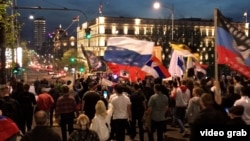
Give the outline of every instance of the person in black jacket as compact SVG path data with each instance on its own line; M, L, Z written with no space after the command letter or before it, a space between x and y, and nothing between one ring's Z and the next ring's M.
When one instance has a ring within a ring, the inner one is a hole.
M42 111L37 111L34 116L35 120L36 126L35 128L28 132L22 137L21 141L61 141L61 139L60 135L56 132L49 126L48 125L49 122L48 119L46 112L41 110Z
M230 121L229 119L227 123L230 127L232 125L236 126L241 125L246 125L246 124L242 118L242 116L244 112L244 107L240 105L235 106L231 107L228 111L228 116L230 117Z
M193 124L190 128L191 133L190 137L190 141L196 141L203 140L199 138L203 136L200 135L200 131L204 131L206 129L211 130L209 129L214 129L218 127L223 127L226 125L225 123L228 119L227 115L223 112L220 110L215 108L215 103L214 99L212 95L207 93L203 93L200 99L200 101L201 111L199 112L193 122Z
M1 85L0 88L0 97L1 101L0 104L0 108L2 111L2 115L7 117L13 120L18 126L20 129L20 105L18 101L10 96L10 90L8 86L6 85Z
M33 118L34 108L35 104L36 106L36 101L35 94L29 92L30 85L29 84L25 84L24 83L23 88L24 91L18 95L17 99L19 103L19 108L21 113L20 116L20 129L24 135L26 132L26 126L28 131L31 130Z

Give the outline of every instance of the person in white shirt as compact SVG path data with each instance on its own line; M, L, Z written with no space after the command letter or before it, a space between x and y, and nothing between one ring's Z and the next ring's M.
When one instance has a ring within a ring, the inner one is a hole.
M177 123L179 124L180 130L180 134L181 132L184 136L185 135L187 130L185 129L184 124L185 117L186 111L191 94L190 90L189 89L186 85L186 80L182 80L181 83L181 85L177 88L176 92L176 96L175 100L176 104L176 117Z
M248 95L249 91L250 91L250 87L248 86L243 86L241 89L240 95L241 93L241 98L235 101L234 106L236 106L240 105L244 107L244 112L242 116L242 118L248 126L249 124L250 126L250 99Z
M125 131L128 121L131 120L131 103L129 97L124 94L123 95L124 87L122 84L117 84L114 86L114 90L115 94L111 96L113 97L111 99L110 97L110 102L113 106L113 118L114 132L116 136L116 140L119 141L124 141L125 139Z

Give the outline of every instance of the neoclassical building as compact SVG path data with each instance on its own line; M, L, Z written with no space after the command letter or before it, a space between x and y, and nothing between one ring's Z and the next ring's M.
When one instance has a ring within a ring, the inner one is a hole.
M83 23L81 26L77 27L77 44L80 54L78 55L82 55L81 50L82 45L86 50L90 50L94 52L98 56L103 56L104 52L106 48L108 38L112 37L123 36L135 38L139 35L143 36L148 33L152 33L155 25L163 27L163 32L167 32L171 31L171 20L167 19L159 19L137 18L113 17L104 17L100 16L93 20L88 22ZM201 62L206 63L210 60L214 58L213 54L214 50L214 35L215 30L214 25L214 20L208 20L196 18L190 18L186 19L178 19L174 20L174 32L181 28L193 28L193 31L198 31L202 39L199 44L196 48L200 55ZM156 43L155 52L158 58L166 57L171 58L171 49L167 48L164 50ZM249 33L249 23L234 22L233 24L248 35ZM91 38L86 40L85 35L85 29L90 27L91 31ZM168 56L162 56L161 51L164 51L167 55ZM182 40L180 35L180 39L178 40Z

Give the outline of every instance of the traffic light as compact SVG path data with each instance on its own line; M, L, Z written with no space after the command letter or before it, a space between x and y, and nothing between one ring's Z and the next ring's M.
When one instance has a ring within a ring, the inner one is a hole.
M19 70L18 69L14 69L13 72L15 74L17 74Z
M15 74L18 74L21 70L19 63L18 65L17 63L13 69L13 73Z
M71 57L70 60L71 63L74 63L75 62L75 58L73 57Z
M90 28L86 28L85 31L85 37L86 39L90 39L91 37L91 32L90 34L91 30Z
M79 70L80 72L84 72L84 68L82 67L80 67Z

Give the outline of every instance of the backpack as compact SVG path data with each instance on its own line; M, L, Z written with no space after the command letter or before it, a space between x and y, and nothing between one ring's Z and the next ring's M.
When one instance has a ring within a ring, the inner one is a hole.
M100 118L96 117L91 121L97 124L95 125L94 126L96 126L99 128L97 129L92 129L94 130L98 130L95 132L97 132L99 137L101 141L106 140L108 140L110 135L110 128L107 122L104 121ZM93 125L92 123L91 128L94 128L96 127L93 127Z

